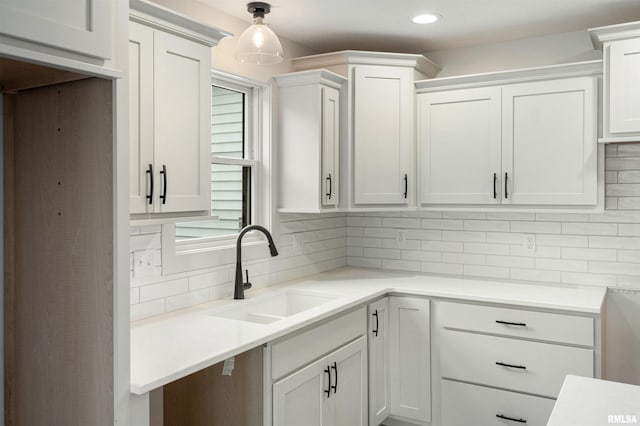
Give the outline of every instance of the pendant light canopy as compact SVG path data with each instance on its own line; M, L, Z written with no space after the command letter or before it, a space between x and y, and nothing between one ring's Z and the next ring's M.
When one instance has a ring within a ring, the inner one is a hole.
M238 40L236 48L236 59L242 62L265 65L280 63L283 59L283 50L280 41L273 31L268 28L264 22L264 16L270 12L270 4L261 2L253 2L247 4L248 13L252 13L254 19L253 24L242 33Z

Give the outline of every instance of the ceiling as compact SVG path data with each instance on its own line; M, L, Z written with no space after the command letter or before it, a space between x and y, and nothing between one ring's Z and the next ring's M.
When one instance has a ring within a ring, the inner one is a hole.
M407 53L419 53L574 31L618 23L640 20L640 0L273 0L271 13L264 19L278 35L306 46L319 53L345 49L391 51ZM252 17L246 10L246 0L197 0L251 23ZM418 25L411 22L413 15L425 12L436 12L444 17L436 23L428 25Z

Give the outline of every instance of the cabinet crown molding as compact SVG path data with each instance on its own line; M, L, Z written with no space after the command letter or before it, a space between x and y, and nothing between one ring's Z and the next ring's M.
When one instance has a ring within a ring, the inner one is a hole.
M233 34L205 24L195 20L187 16L153 3L146 0L129 0L130 12L130 20L171 33L190 40L213 47L218 44L221 39L227 37L232 37Z
M588 61L539 67L537 67L493 72L438 78L416 81L415 85L417 93L423 93L445 89L457 89L477 87L500 84L507 84L559 78L585 76L602 74L602 59Z
M640 37L640 22L631 22L620 24L600 27L589 29L588 31L590 35L594 48L599 50L603 50L603 43L614 41Z
M428 78L433 78L441 70L440 66L423 55L419 54L412 54L381 52L349 50L300 57L292 59L292 65L295 70L305 70L326 67L334 65L373 65L392 66L411 67Z
M291 87L312 84L322 84L339 89L347 82L346 78L336 73L322 69L317 70L312 70L300 71L274 76L275 79L279 87Z

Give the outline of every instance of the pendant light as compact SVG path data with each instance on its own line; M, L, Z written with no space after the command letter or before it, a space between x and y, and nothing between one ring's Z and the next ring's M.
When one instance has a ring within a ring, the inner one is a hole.
M242 33L238 40L236 48L236 59L244 63L248 63L264 65L276 64L283 60L283 50L280 41L274 32L263 22L264 16L270 12L270 4L261 2L252 2L247 4L247 11L253 15L253 24Z

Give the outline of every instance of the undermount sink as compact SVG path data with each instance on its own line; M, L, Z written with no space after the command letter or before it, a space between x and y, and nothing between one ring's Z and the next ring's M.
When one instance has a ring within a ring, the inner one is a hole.
M252 300L250 299L245 302L239 302L239 306L233 306L209 314L216 317L262 324L269 324L274 322L308 310L322 305L336 299L335 295L297 290L284 290L276 293L256 298Z

